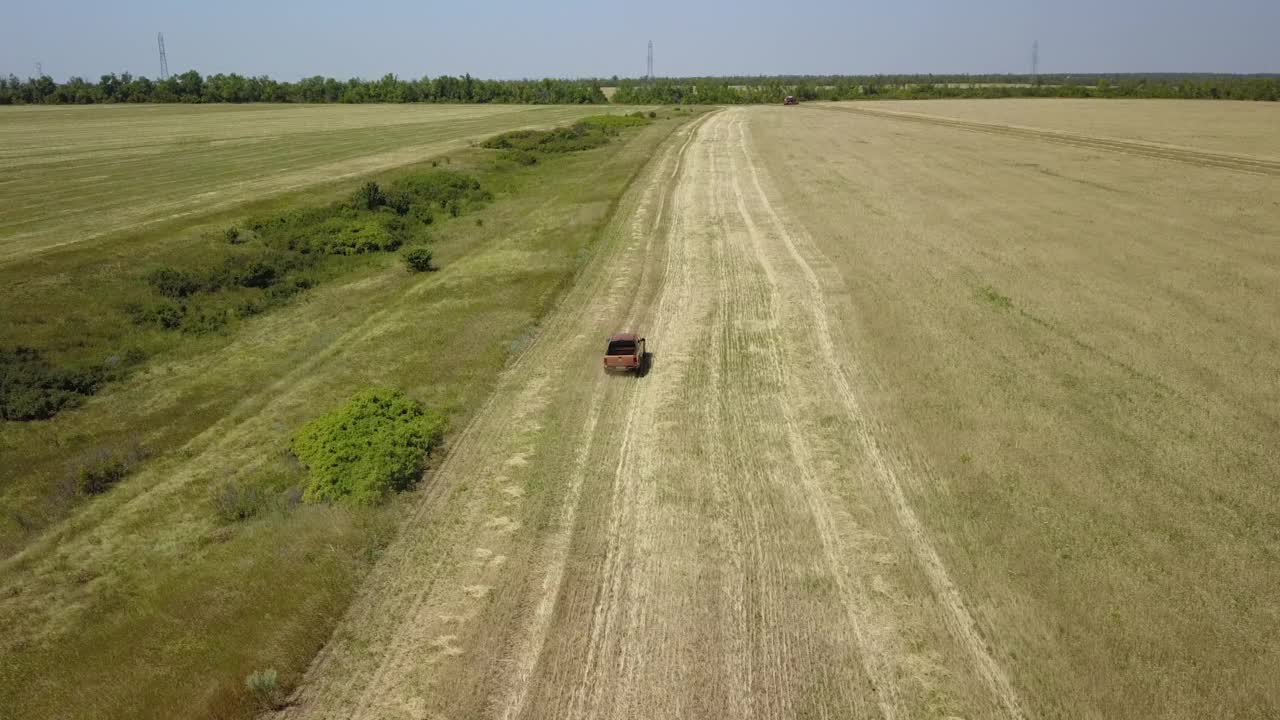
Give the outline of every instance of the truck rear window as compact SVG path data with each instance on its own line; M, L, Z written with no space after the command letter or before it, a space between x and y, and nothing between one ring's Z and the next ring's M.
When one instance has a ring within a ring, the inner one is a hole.
M620 355L634 355L636 352L636 342L628 340L626 341L610 341L606 354L611 356Z

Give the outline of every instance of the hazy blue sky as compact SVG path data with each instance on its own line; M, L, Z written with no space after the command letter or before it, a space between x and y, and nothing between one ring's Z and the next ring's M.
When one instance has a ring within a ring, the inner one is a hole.
M1280 0L986 0L966 3L947 0L849 1L828 0L652 1L480 2L207 0L200 2L137 0L13 0L0 11L0 73L30 76L37 61L56 79L126 70L155 77L158 67L155 32L164 30L171 71L236 72L292 79L311 74L372 77L391 72L406 76L470 73L485 77L599 76L644 74L646 40L654 40L658 75L919 72L1028 72L1033 39L1041 42L1041 72L1176 71L1280 72Z

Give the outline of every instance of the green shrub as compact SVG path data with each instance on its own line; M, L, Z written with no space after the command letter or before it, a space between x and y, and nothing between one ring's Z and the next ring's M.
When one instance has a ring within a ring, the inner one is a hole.
M249 225L254 232L267 235L288 237L292 234L300 231L304 231L333 216L337 209L335 205L300 208L253 219Z
M387 201L386 206L393 210L398 216L405 216L410 212L411 208L412 199L410 195L403 191L394 191L387 195Z
M81 467L75 479L75 486L77 493L83 496L89 496L101 494L109 489L126 476L128 468L123 459L112 454L103 454Z
M353 208L365 210L375 210L387 203L387 198L377 183L373 181L367 181L353 196L351 202Z
M285 280L290 273L313 266L317 260L299 252L271 246L253 254L239 254L224 258L221 264L205 273L204 288L211 292L226 288L252 288L265 289Z
M245 242L245 240L241 235L239 228L235 226L231 226L224 231L224 239L231 244L239 244Z
M397 214L385 213L377 219L388 235L390 240L382 249L388 251L393 251L401 247L410 236L409 221Z
M99 386L108 379L108 372L101 364L81 367L59 368L48 361L41 352L33 348L20 346L10 350L0 350L0 419L20 421L48 419L64 408L76 405L86 397L95 393Z
M242 319L257 315L265 311L266 306L260 302L253 300L247 300L236 306L235 312L236 316Z
M441 441L446 425L445 417L394 390L372 389L358 394L345 404L305 425L292 438L289 448L309 471L303 497L309 502L327 502L344 500L358 504L373 504L381 501L390 493L408 488L417 480L423 469L426 455Z
M625 128L647 125L649 121L640 110L627 115L600 115L584 117L580 122L589 126L615 131Z
M431 264L433 255L429 248L421 247L417 247L410 250L403 255L403 259L410 272L424 272L433 269Z
M164 301L145 305L134 303L126 307L126 312L134 324L141 325L155 325L163 329L176 329L180 327L186 311L186 306Z
M537 163L537 155L527 150L519 149L511 149L502 151L499 155L499 159L519 165L526 166L530 166Z
M147 457L147 452L136 439L123 448L100 448L90 453L76 465L72 474L72 484L77 494L83 496L92 496L104 493L125 477L140 462Z
M530 130L514 130L486 139L480 143L481 147L492 149L506 149L527 148L535 144L539 138L543 137L546 131Z
M309 287L304 287L305 283L301 284L297 282L274 285L266 291L265 295L269 304L274 305L282 304Z
M173 299L179 299L187 297L199 291L202 286L201 280L195 273L169 268L160 268L147 273L146 282L160 295Z
M651 119L656 119L657 115L656 111L650 111L648 114L648 118Z
M478 204L492 199L492 194L482 188L479 180L465 173L448 170L435 170L429 172L400 179L393 186L394 191L404 193L409 199L414 209L421 206L445 208L450 201L465 202L472 204Z
M614 122L604 118L615 118L619 116L594 116L569 126L545 130L523 130L513 131L489 138L481 143L481 147L510 151L523 151L533 153L562 153L575 152L601 146L609 142L609 134L616 131Z
M409 216L410 218L424 225L431 225L434 221L434 213L430 206L416 205L412 207Z
M583 151L606 145L609 141L609 129L603 126L583 121L566 128L559 128L549 131L546 137L540 140L536 148L538 151L550 153L566 153Z
M219 308L210 308L199 306L186 308L179 327L183 333L191 335L202 335L216 332L225 327L229 320L227 311Z
M245 686L250 695L261 710L277 709L281 703L281 690L279 686L277 672L273 669L253 671L245 680Z
M308 239L305 247L300 248L300 252L345 256L393 250L399 247L401 240L393 235L379 218L373 215L364 215L352 218L340 216L334 217L320 224Z
M281 272L275 263L261 259L250 261L236 272L234 279L236 285L249 288L267 288L276 283Z
M217 517L227 523L246 520L258 514L270 502L270 492L255 485L229 482L219 488L214 497L214 510Z

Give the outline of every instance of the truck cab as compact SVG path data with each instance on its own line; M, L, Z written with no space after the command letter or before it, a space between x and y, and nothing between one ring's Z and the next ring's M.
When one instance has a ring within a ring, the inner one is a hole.
M645 338L629 333L619 333L609 338L603 361L603 367L606 372L633 372L639 374L642 368L645 357Z

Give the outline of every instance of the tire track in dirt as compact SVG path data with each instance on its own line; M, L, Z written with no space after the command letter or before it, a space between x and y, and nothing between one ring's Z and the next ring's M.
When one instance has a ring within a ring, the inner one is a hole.
M895 718L902 707L885 648L876 648L867 629L875 620L867 613L871 605L865 589L851 584L841 566L852 553L841 540L831 508L814 469L814 461L798 419L799 409L788 402L781 407L789 447L804 485L807 504L820 538L825 561L836 583L849 623L858 645L864 670L873 680L879 711L884 718ZM785 369L791 364L791 359L783 357L785 347L790 345L779 330L783 324L778 274L763 249L764 233L757 224L742 187L742 165L754 169L750 162L750 151L743 133L743 118L736 113L725 142L733 148L733 167L729 175L737 213L746 227L752 247L741 249L744 253L749 251L760 263L766 285L768 322L772 327L772 339L766 345L771 372L780 384L788 384L794 392L805 392ZM822 297L810 297L818 310L822 307ZM752 198L758 207L768 200L762 196ZM813 315L814 320L822 317L820 310Z
M860 446L865 449L876 473L878 483L890 500L898 522L905 532L940 601L946 609L951 630L968 650L990 689L1010 717L1020 718L1026 716L1022 704L1005 671L988 651L958 588L951 579L927 533L908 501L894 465L881 449L881 443L873 436L861 402L841 362L834 343L821 281L801 252L793 235L803 236L797 224L785 221L773 207L762 185L759 171L751 156L750 143L742 122L737 124L739 145L746 170L738 174L750 179L753 204L764 212L771 237L779 238L797 270L808 301L805 305L812 315L815 334L822 360L858 433ZM801 241L811 253L815 246L806 238ZM741 204L743 191L735 186ZM760 257L768 257L762 250Z
M620 601L627 592L627 581L636 576L635 567L639 560L634 540L638 533L639 518L647 511L641 504L653 502L640 484L634 456L637 431L636 418L653 416L659 402L657 393L646 392L632 402L622 430L610 504L612 509L606 534L608 540L597 602L593 608L587 653L582 666L581 692L574 694L569 717L595 717L606 703L607 684L600 679L625 672L626 653L609 654L609 650L617 635L627 632L625 624L635 625L635 617L623 618L626 604ZM681 295L675 302L685 305L693 301L688 280L693 265L680 253L684 246L676 245L668 248L665 259L661 292L649 334L662 339L663 348L680 347L669 309L675 294ZM681 230L679 215L670 219L671 235L676 237ZM681 149L682 159L693 139L692 134ZM664 367L677 359L663 356ZM680 171L678 164L673 170L672 178ZM665 195L660 210L666 210Z
M866 702L864 690L892 699L898 682L884 663L879 663L844 613L833 611L824 591L797 587L797 576L841 584L839 565L849 547L837 549L812 483L794 484L795 473L817 473L785 395L796 388L776 349L789 343L771 286L745 237L749 232L732 195L732 126L721 114L704 126L673 196L673 220L668 241L668 275L651 320L652 335L663 340L662 384L644 387L624 429L603 538L607 549L596 580L601 586L590 609L585 656L570 687L574 699L564 711L548 710L535 717L698 717L701 698L714 698L705 710L733 717L792 717L810 712L880 716L896 715L896 700ZM684 436L695 428L711 429L707 463L696 457L700 445ZM701 497L715 502L711 513L690 523L670 516L700 510ZM823 547L824 530L828 539L827 561L815 567L800 558ZM671 493L691 494L694 507L663 501ZM695 554L700 539L716 547L714 557ZM857 669L841 669L840 655L855 655ZM689 633L708 638L699 648L689 647ZM690 587L683 577L690 573L709 579ZM700 661L715 665L708 673L692 670ZM698 627L697 618L707 616L712 628Z
M713 183L721 188L713 212L725 224L720 254L722 273L718 302L721 308L720 327L728 346L726 369L731 382L763 380L774 392L746 392L737 387L720 400L734 427L724 440L740 456L750 456L761 438L753 438L743 429L753 426L768 428L768 434L784 437L778 448L787 453L793 465L782 475L775 469L759 472L749 467L739 472L754 482L737 484L750 526L751 559L767 571L766 576L783 576L794 559L762 544L779 530L769 528L769 517L780 514L779 504L769 502L770 488L791 485L791 476L799 476L801 492L788 492L794 516L815 532L810 542L820 545L822 571L839 589L837 601L846 613L836 635L851 647L874 692L881 695L876 704L880 716L893 717L894 703L884 701L883 693L893 693L894 685L867 639L861 619L847 613L852 605L837 555L846 554L834 545L827 511L814 494L815 460L797 425L796 409L787 395L796 390L793 373L782 359L782 348L791 344L790 330L779 306L775 279L757 257L755 225L736 188L738 164L734 145L737 117L726 117L715 140L719 156L713 166ZM878 714L856 693L837 694L834 704L866 717ZM765 706L767 717L796 716L798 698L772 692L785 701L776 707ZM778 633L757 632L758 639L772 646L765 654L776 658L785 656L786 646L778 644ZM762 676L785 677L790 669L783 662L761 671ZM733 358L748 358L739 365Z
M1047 142L1106 152L1113 152L1184 163L1200 167L1220 168L1261 175L1280 176L1280 161L1231 155L1188 148L1082 135L1023 127L992 124L934 116L866 108L811 106L818 110L849 113L946 127L1007 137Z
M545 644L564 577L565 567L568 558L575 516L579 504L602 408L603 386L608 380L604 375L597 380L596 402L591 405L586 423L581 435L587 442L577 448L573 476L561 514L558 534L549 542L548 557L545 562L547 569L534 615L534 623L514 661L516 669L500 703L500 715L504 720L518 717L525 707L530 681ZM632 245L642 247L646 260L652 247L652 237L662 224L668 193L660 185L650 185L645 190L646 199L642 200L631 225ZM672 164L671 178L679 173L685 153L704 118L693 123L685 132L688 137L674 156L674 161L660 165ZM623 327L634 328L636 324L639 308L634 304ZM615 303L602 308L601 314L607 317L616 312ZM642 272L647 275L653 271L648 262L642 262ZM648 220L649 208L655 204L652 221ZM648 278L643 276L640 284L643 289Z
M707 187L678 182L674 189L663 285L649 323L650 335L662 339L662 386L647 388L628 415L619 444L620 449L613 473L609 515L603 534L606 544L597 582L600 587L587 616L591 619L585 656L566 716L571 717L632 717L641 694L662 706L648 705L653 717L664 716L673 700L657 683L650 685L637 678L650 666L665 661L669 652L646 641L649 636L669 634L671 617L660 612L653 585L663 580L664 570L654 565L655 547L667 529L656 509L655 486L665 459L653 455L661 433L636 423L638 417L653 425L665 409L677 404L692 357L690 349L697 324L688 320L710 311L710 300L695 272L706 264L689 243L681 241L697 229L688 226L682 209L695 197L705 203ZM661 562L677 565L683 558L664 553ZM664 528L656 534L652 529L656 523ZM694 149L705 150L700 142Z

